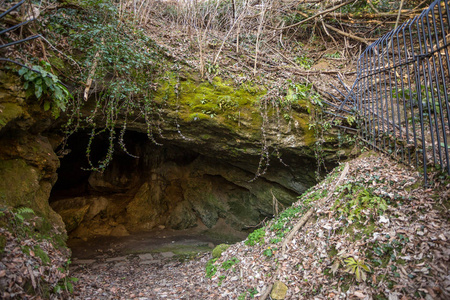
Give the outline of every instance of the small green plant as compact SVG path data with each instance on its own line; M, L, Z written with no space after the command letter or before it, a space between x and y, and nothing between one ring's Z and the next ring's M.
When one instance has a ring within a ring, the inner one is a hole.
M263 228L261 228L254 231L250 234L245 242L245 244L249 246L253 246L259 243L263 243L264 241L265 233L265 229Z
M245 300L247 295L247 292L243 292L238 296L238 300Z
M58 294L60 294L64 292L65 291L71 293L73 293L74 290L73 283L77 282L79 279L75 277L64 277L64 278L60 280L56 286L54 288L54 292ZM59 272L68 274L69 272L69 267L71 263L70 257L65 264L64 267L59 267L58 270Z
M50 72L50 64L42 60L39 65L35 65L30 69L24 67L20 69L18 73L24 80L24 87L27 92L28 96L34 95L37 99L41 99L42 96L48 96L49 99L45 99L43 104L45 112L51 109L53 117L58 118L60 111L65 112L68 101L73 97L68 90L61 82L58 77Z
M305 55L301 55L303 56L298 56L295 58L295 62L300 66L305 69L310 69L312 67L313 61L313 60Z
M66 277L59 283L54 287L54 292L58 294L60 294L64 292L62 291L66 291L70 293L73 293L74 290L73 283L77 282L79 279L75 277Z
M366 277L366 272L370 272L370 268L365 264L363 260L356 260L352 257L351 257L344 259L345 267L346 267L345 271L355 275L357 281L360 282L365 281L367 276Z
M236 264L239 263L239 260L235 257L232 258L222 263L221 267L223 267L221 268L227 270L229 269Z
M273 251L269 246L269 248L263 251L263 255L265 255L265 256L270 258L271 257L273 256Z
M207 278L211 278L215 275L217 271L217 267L213 264L218 260L216 259L212 259L208 261L205 268L206 268L206 276Z
M315 105L318 106L322 107L323 105L322 99L318 93L312 93L310 98L310 102Z
M357 185L347 184L337 188L341 193L341 197L334 202L333 209L338 211L340 214L340 216L345 216L347 220L352 221L355 219L361 220L362 216L362 210L368 209L374 213L372 214L381 214L388 208L386 201L382 198L374 195L366 189Z
M314 92L311 84L299 83L294 83L288 79L288 85L284 102L294 104L300 101L309 101L314 104L322 106L322 102L318 93ZM308 106L308 111L310 114L310 110Z
M43 265L47 265L51 262L49 257L47 253L40 248L39 245L36 245L34 248L34 254L41 259Z
M348 115L350 116L346 116L348 117L346 118L349 125L352 126L356 119L356 117L352 115Z
M409 242L409 238L401 234L397 234L395 238L391 241L385 243L377 241L371 245L372 250L367 252L367 256L372 262L376 266L380 266L384 268L388 265L389 261L397 261L397 255L402 252L402 250L407 243Z
M337 59L340 58L341 58L341 53L337 51L333 53L328 53L324 55L324 57Z
M225 275L221 275L220 277L219 275L219 279L218 286L220 287L221 286L223 281L226 277Z
M213 75L218 75L220 71L219 65L217 64L212 64L208 62L207 62L205 66L206 71L210 74Z
M280 237L275 237L277 238L273 238L269 241L271 242L269 243L276 244L282 241L282 238Z
M249 290L248 288L249 295L250 293L250 298L254 298L254 297L258 292L256 288L250 288Z

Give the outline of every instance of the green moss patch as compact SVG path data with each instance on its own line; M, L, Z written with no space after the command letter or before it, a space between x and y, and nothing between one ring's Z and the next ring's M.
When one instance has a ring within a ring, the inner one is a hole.
M229 126L234 126L239 122L240 118L245 119L252 120L254 126L260 126L261 121L258 113L256 121L252 112L257 111L256 105L260 97L266 93L265 88L258 86L242 85L237 87L230 81L225 81L219 77L215 77L211 82L205 81L199 81L188 74L181 82L175 73L167 72L159 81L160 87L154 95L156 102L161 104L166 103L172 106L177 106L181 119L187 122L217 118Z
M225 250L229 248L231 246L227 244L220 244L213 249L212 253L212 257L215 258L219 258Z

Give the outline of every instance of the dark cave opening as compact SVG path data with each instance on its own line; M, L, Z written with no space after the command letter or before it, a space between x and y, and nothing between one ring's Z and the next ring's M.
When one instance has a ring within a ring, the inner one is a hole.
M81 131L74 134L68 139L67 144L64 150L66 154L60 158L60 166L58 170L58 179L53 188L50 200L52 202L62 198L73 197L103 193L108 193L108 189L99 190L91 187L89 183L89 178L97 171L92 171L86 153L89 142L89 133ZM184 149L176 149L173 151L167 151L167 147L157 146L150 141L145 134L132 131L128 131L124 137L124 145L126 145L126 151L117 144L114 145L114 152L112 162L104 171L107 174L129 174L136 173L148 175L148 171L146 167L157 162L147 155L153 151L160 156L162 151L165 158L177 164L182 165L192 162L200 154ZM100 161L104 159L109 145L108 134L100 134L92 142L89 157L94 167L98 166ZM132 188L126 183L121 183L123 191ZM116 193L120 188L111 190L110 193Z
M86 156L86 148L90 137L84 132L74 134L68 139L67 155L61 158L57 181L50 196L50 204L55 211L61 215L70 237L69 244L75 248L79 245L84 252L89 243L109 243L144 235L147 246L157 244L159 238L166 237L176 240L176 237L193 234L202 241L227 242L235 242L244 239L248 234L274 215L274 196L285 208L296 201L298 195L307 188L285 169L280 168L253 181L254 173L249 170L250 160L244 160L241 164L232 158L210 156L193 151L186 146L180 146L166 141L161 147L154 144L142 133L128 131L125 135L125 143L128 152L138 157L129 156L120 146L115 146L114 158L103 173L87 170L89 166ZM104 157L108 144L108 136L100 135L92 142L91 160L96 162ZM130 242L120 242L124 246Z

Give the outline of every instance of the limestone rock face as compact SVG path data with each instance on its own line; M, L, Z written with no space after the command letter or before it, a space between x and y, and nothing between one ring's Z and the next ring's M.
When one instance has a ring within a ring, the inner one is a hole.
M139 189L130 203L127 205L126 209L130 226L137 227L140 229L151 229L161 224L161 220L164 216L168 207L162 196L164 185L164 183L157 174L152 174L151 181L149 182L145 182Z
M0 80L1 84L0 89L0 102L1 106L0 119L0 131L7 125L20 118L27 119L26 117L24 118L25 113L23 107L25 100L25 91L19 87L21 87L20 80L18 77L10 76L7 73L0 71Z
M197 222L197 218L190 203L187 201L183 201L178 204L172 211L168 219L167 224L170 228L176 229L178 230L190 228L196 226Z
M43 113L39 107L38 103L31 103L26 101L24 92L19 78L11 74L0 71L0 200L0 204L11 207L17 207L24 206L32 208L35 212L45 217L63 230L64 226L61 217L50 208L48 201L52 188L57 179L56 171L59 166L59 160L53 150L52 144L49 138L40 134L51 125L52 119L49 114Z
M261 132L262 120L256 105L265 91L250 86L236 88L216 78L211 82L195 80L188 76L182 80L175 96L173 82L162 82L155 94L155 101L167 101L160 110L161 122L157 123L162 135L155 137L163 146L157 147L146 137L148 128L145 120L130 117L126 131L134 136L126 142L128 150L140 158L131 158L117 149L113 161L103 173L79 171L86 151L82 146L62 159L58 182L67 193L49 200L50 193L58 177L59 160L53 149L62 141L57 135L50 135L48 131L59 126L49 112L44 112L38 101L27 100L19 78L0 71L0 204L16 207L28 206L63 227L62 219L73 236L87 238L98 235L122 236L134 231L146 230L163 226L173 229L184 229L199 225L209 228L226 225L236 230L251 228L274 214L275 208L281 209L289 205L310 186L315 183L314 174L316 164L312 147L315 141L313 132L308 127L308 113L304 107L294 108L291 119L266 129L264 141ZM270 164L267 173L255 179L263 144L269 148ZM325 162L333 161L337 149L324 148ZM282 162L277 158L281 154Z
M93 189L92 195L60 199L51 203L52 207L63 216L66 223L73 236L89 238L97 234L107 235L116 234L117 226L122 225L129 232L152 229L161 226L177 230L190 228L200 224L208 228L213 228L223 223L238 231L257 225L261 220L274 214L274 197L281 207L294 202L299 193L290 186L284 186L262 177L252 181L254 174L227 162L203 156L189 150L174 146L149 146L145 139L143 144L137 143L135 152L142 153L151 152L151 160L146 155L139 159L135 167L139 175L139 183L134 183L134 187L122 192L115 192L111 189L99 194L99 189ZM124 167L114 166L103 173L102 178L115 178L108 173ZM119 158L113 161L115 165L123 161ZM124 177L131 178L132 175L124 173ZM78 224L77 228L73 228L73 224ZM90 184L93 174L89 176Z

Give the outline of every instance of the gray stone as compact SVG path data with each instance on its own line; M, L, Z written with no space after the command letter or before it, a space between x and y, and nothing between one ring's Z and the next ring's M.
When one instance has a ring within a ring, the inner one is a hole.
M172 252L163 252L160 254L164 257L162 258L170 258L176 255Z
M144 254L140 254L138 255L140 260L152 260L153 258L152 254L150 253L146 253Z

